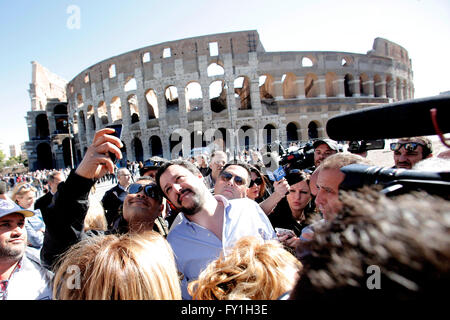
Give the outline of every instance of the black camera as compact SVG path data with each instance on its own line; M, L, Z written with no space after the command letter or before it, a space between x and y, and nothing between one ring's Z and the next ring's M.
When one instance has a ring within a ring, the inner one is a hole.
M283 166L289 169L297 169L314 171L314 152L313 141L309 141L298 147L291 147L290 150L281 155L281 158L279 162L279 165Z
M375 150L384 149L385 145L385 140L383 139L380 139L376 140L355 140L349 141L348 153L349 152L359 154L371 150Z
M427 172L415 170L396 169L360 164L351 164L340 169L345 175L344 181L338 186L342 190L356 190L366 185L379 185L383 188L381 192L388 196L393 196L413 191L424 191L444 198L449 200L450 194L450 172Z

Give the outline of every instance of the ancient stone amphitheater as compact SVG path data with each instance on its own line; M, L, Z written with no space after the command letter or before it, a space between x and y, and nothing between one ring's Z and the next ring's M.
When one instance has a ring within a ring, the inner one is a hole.
M326 122L330 117L348 111L414 97L413 74L408 52L401 46L385 39L375 38L372 49L365 54L345 52L306 51L292 52L267 52L260 41L258 31L245 31L209 35L162 43L142 48L106 59L82 71L67 84L66 89L69 119L73 120L75 137L73 146L78 158L83 155L96 130L111 124L123 124L122 140L125 144L125 149L127 160L144 160L154 155L173 158L175 147L182 146L178 151L189 152L192 148L205 146L221 137L226 147L260 147L269 142L278 140L287 145L290 141L294 141L326 136Z

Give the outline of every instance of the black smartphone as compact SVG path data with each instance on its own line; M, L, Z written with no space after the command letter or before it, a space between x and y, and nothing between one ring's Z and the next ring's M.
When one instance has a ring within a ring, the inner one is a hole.
M111 128L115 130L115 132L110 134L120 139L121 139L122 128L122 124L117 124L113 125L109 125L105 127L107 128ZM112 163L116 163L118 159L117 159L115 154L110 152L108 152L110 159L114 162Z

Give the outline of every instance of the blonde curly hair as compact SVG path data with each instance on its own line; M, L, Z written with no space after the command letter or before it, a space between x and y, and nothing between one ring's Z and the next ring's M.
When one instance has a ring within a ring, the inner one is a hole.
M237 242L231 251L212 262L201 272L198 279L188 284L188 291L195 300L240 300L244 299L259 300L274 300L292 289L297 280L297 275L302 268L301 262L294 256L283 248L279 242L274 240L264 241L255 237L244 237Z

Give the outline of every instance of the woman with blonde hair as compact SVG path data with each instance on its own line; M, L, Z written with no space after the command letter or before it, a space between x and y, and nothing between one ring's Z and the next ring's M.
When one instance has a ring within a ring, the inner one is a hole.
M274 240L264 241L254 237L244 237L237 242L235 246L210 264L203 270L198 279L189 284L188 289L192 297L197 300L231 300L240 299L263 300L274 300L291 291L297 280L299 272L302 268L301 262L294 256L283 248L279 242Z
M168 300L181 299L181 289L172 249L166 240L156 232L151 231L143 234L130 233L122 235L111 235L90 237L72 246L60 259L56 266L56 271L54 279L53 298L63 300Z
M22 182L15 185L11 193L11 200L18 204L21 208L26 209L34 211L35 214L31 217L26 218L25 227L27 231L28 246L38 249L42 247L44 238L45 226L42 215L39 209L33 210L36 194L37 189L30 184L26 182Z

